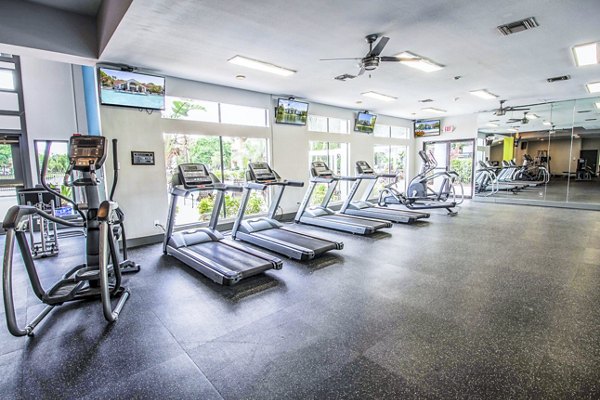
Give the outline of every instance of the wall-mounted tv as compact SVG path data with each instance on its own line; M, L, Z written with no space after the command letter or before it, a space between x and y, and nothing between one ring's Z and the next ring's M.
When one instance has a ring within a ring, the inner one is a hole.
M440 134L440 120L416 120L414 123L414 133L416 137L436 136Z
M289 99L279 98L275 112L275 122L281 124L306 125L308 112L308 103L295 100L296 99Z
M358 132L367 133L373 133L376 121L377 115L372 114L365 112L358 112L356 118L354 127L354 131Z
M165 97L165 78L158 76L101 67L98 70L100 101L101 105L110 105L155 110L163 110Z

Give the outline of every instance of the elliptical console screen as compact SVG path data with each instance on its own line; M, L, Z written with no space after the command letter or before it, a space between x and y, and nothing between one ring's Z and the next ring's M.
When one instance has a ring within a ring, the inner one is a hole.
M314 161L312 163L311 171L314 177L331 177L334 173L328 168L327 164L321 161Z
M357 161L356 164L356 169L358 174L374 174L374 171L366 161Z
M248 165L251 172L251 175L254 181L259 182L270 182L277 181L277 177L273 171L267 163L263 162L258 162L256 163L249 163Z
M193 163L189 164L182 164L178 166L179 171L179 175L182 183L186 188L212 184L212 178L209 173L205 165L197 163Z
M71 136L69 144L69 158L73 165L73 170L85 171L89 171L92 165L96 170L101 167L107 157L106 138L102 136Z

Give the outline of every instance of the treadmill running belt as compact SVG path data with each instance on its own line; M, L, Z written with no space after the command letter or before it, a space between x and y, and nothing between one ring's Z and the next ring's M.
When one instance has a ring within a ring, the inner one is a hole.
M241 272L262 269L267 270L272 268L272 264L267 260L262 259L253 255L236 249L218 241L210 241L186 247L180 247L179 250L185 253L189 256L193 257L194 253L211 260L220 265L234 271Z
M366 226L378 229L382 227L386 227L387 225L386 223L378 221L372 221L367 219L361 218L341 214L323 215L316 218L331 220L342 223L355 225Z
M317 238L311 237L285 229L268 229L266 230L260 231L253 233L253 235L271 238L305 248L313 251L317 254L337 248L334 242L324 240Z

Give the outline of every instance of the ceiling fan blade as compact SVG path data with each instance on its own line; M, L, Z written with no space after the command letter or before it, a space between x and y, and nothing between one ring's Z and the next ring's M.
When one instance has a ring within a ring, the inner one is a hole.
M360 76L364 74L365 70L364 66L363 65L357 75L358 76Z
M381 58L380 56L380 61L393 62L416 62L421 60L418 58L397 57L390 56L382 56Z
M346 60L361 60L361 58L322 58L324 59L319 59L319 61L329 61Z
M380 38L380 39L376 46L366 55L366 57L377 56L379 56L389 40L389 38L384 36Z

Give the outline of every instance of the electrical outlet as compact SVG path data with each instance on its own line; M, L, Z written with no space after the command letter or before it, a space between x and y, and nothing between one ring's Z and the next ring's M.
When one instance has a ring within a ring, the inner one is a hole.
M157 226L160 225L160 221L158 220L154 220L153 226Z

